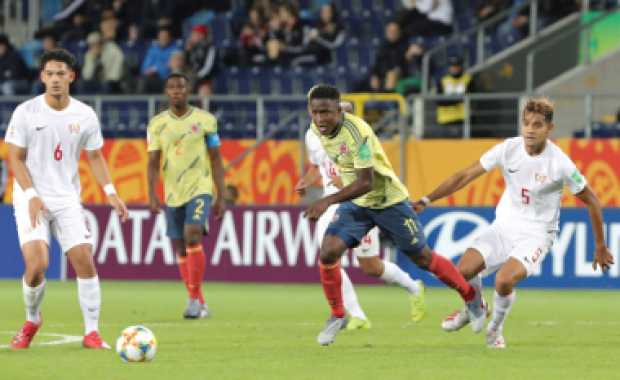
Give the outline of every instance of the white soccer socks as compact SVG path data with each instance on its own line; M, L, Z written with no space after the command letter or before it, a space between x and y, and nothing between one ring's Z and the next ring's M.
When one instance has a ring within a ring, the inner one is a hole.
M93 331L98 331L98 325L101 302L101 294L98 276L86 279L77 277L79 303L83 314L85 329L85 335Z
M494 292L494 305L492 314L492 318L487 327L487 330L497 331L501 331L503 327L503 324L516 298L516 293L514 290L507 296L502 296L497 293L497 291Z
M22 277L23 293L24 301L26 309L26 319L36 324L40 324L40 306L44 297L46 280L44 279L41 284L35 287L31 287L27 285Z
M345 309L352 317L355 317L363 320L367 320L367 318L359 303L355 290L351 281L348 275L345 270L341 268L342 287L343 301Z
M417 283L406 273L399 267L395 264L391 262L383 260L384 268L384 272L380 277L384 282L396 284L406 289L410 293L414 295L418 294L420 289Z

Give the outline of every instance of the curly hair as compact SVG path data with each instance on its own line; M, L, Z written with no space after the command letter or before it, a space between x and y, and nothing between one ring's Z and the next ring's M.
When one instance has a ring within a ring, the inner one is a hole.
M553 121L554 109L554 103L547 97L536 97L527 99L523 111L523 115L527 112L534 113L538 113L544 117L545 122L550 123Z

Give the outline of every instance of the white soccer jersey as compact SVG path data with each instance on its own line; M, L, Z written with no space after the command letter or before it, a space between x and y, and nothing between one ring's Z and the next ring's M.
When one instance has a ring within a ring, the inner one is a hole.
M313 164L319 167L320 173L322 177L322 181L324 190L324 196L333 194L339 191L339 190L336 186L332 184L332 178L340 175L335 164L330 160L321 143L319 138L312 129L308 129L305 136L306 148L308 152L309 161Z
M586 180L569 157L556 145L548 140L542 153L536 156L531 156L526 152L523 137L517 137L508 139L492 148L481 157L480 162L484 169L488 171L495 167L500 169L505 181L506 188L496 209L496 220L500 223L515 226L516 224L535 228L544 228L548 231L557 231L559 227L560 202L564 183L568 186L572 194L576 194L582 191L587 184Z
M60 111L52 109L45 101L43 94L20 104L14 111L9 124L5 139L5 142L27 149L27 155L25 163L33 182L33 186L49 210L65 207L71 203L80 202L79 162L81 149L92 150L101 149L103 142L99 121L93 108L71 97L68 107ZM15 180L13 194L14 204L24 199L23 191Z

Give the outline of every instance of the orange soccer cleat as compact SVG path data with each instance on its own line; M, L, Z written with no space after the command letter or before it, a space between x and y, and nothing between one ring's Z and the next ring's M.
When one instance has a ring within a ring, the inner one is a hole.
M91 349L110 349L111 347L104 341L103 341L101 337L97 331L93 331L83 337L83 347Z
M11 349L25 349L29 347L32 340L42 324L42 320L37 324L30 321L26 321L19 332L12 338L10 345Z

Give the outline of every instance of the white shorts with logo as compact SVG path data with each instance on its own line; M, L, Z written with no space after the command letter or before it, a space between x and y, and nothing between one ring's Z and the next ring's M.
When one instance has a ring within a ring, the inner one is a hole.
M475 249L480 252L485 262L485 269L482 273L483 277L496 271L511 257L516 259L525 266L528 277L535 272L542 262L551 248L556 237L556 231L546 231L534 232L529 229L519 229L509 228L494 222L475 240L471 248Z
M92 244L91 235L86 224L86 219L84 215L82 206L78 203L64 208L47 211L42 212L39 217L39 222L33 229L31 224L27 202L17 201L14 205L14 212L17 228L20 246L32 241L39 240L43 240L49 245L50 232L59 243L63 253L80 244Z
M363 238L359 246L353 249L353 254L357 257L368 257L379 256L380 252L379 229L375 226ZM322 239L328 226L334 218L337 209L339 205L335 204L329 207L317 222L317 236Z

